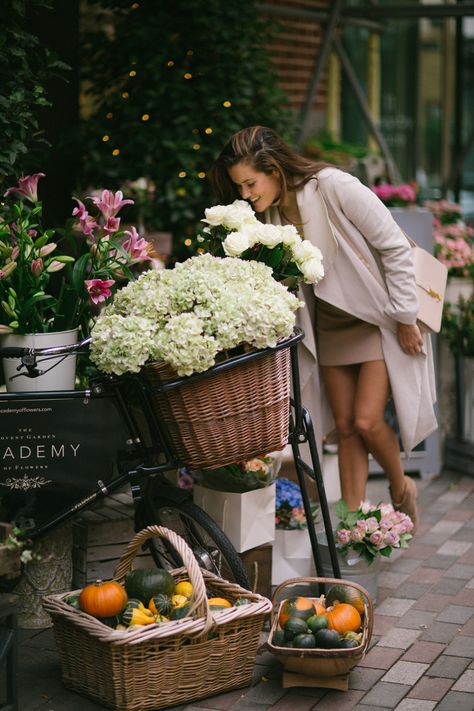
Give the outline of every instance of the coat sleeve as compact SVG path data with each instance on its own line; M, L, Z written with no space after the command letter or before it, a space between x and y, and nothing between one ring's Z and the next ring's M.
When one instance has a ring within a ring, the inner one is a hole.
M390 317L399 322L409 324L415 323L419 305L416 289L414 266L410 246L403 232L396 223L387 207L381 202L374 192L364 185L356 177L337 169L325 169L318 176L329 209L341 215L340 225L348 220L379 255L381 262L389 298L384 307L384 312Z

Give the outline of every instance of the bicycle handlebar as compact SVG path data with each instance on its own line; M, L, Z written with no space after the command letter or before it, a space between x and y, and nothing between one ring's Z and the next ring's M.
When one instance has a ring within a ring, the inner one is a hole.
M89 345L91 341L91 337L89 336L74 344L61 346L57 346L45 348L19 347L0 347L0 357L5 358L24 358L30 356L37 357L55 355L64 355L75 352Z

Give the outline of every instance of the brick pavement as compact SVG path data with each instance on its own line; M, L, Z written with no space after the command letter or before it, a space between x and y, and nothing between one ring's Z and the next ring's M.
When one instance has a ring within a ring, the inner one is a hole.
M257 657L253 686L174 708L174 711L353 711L382 711L389 708L398 711L474 711L474 479L444 472L441 477L428 481L418 481L421 524L415 541L411 547L383 562L383 570L379 579L378 602L375 611L374 631L369 652L361 663L350 673L348 692L313 688L281 689L281 666L263 645ZM63 689L51 630L21 631L20 660L20 711L97 711L103 707ZM388 500L386 481L377 477L369 481L368 497L375 501Z

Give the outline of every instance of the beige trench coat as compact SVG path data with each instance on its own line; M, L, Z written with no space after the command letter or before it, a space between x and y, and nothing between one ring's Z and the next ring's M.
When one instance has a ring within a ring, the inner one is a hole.
M334 425L317 364L317 353L314 330L315 295L343 310L380 328L384 357L388 372L403 448L407 454L438 427L433 409L436 398L431 340L428 334L424 334L424 345L420 354L413 356L405 354L400 347L397 335L397 322L415 324L418 307L413 265L408 241L386 208L371 190L354 177L335 168L325 168L296 195L303 224L304 236L322 250L325 276L317 286L303 286L305 307L298 312L297 321L306 334L299 350L302 402L312 416L319 452L323 435L331 431ZM280 217L277 207L266 210L265 221L280 224Z

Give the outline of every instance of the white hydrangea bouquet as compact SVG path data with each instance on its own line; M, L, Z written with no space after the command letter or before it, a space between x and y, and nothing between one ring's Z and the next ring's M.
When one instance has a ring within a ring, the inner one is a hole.
M282 225L264 224L258 220L252 207L245 200L236 200L230 205L216 205L205 210L205 218L200 221L207 223L197 239L204 251L216 256L224 256L261 262L271 267L275 279L293 289L302 281L311 284L316 284L324 277L324 271L321 251L308 240L302 239L294 225Z
M138 372L147 362L164 360L181 376L205 371L227 356L229 350L242 345L258 348L273 347L279 340L292 334L295 322L295 310L304 305L288 289L273 278L271 268L260 262L217 257L207 254L188 259L169 270L153 270L145 273L118 292L113 302L103 310L92 330L91 359L101 371L120 375L127 372Z

